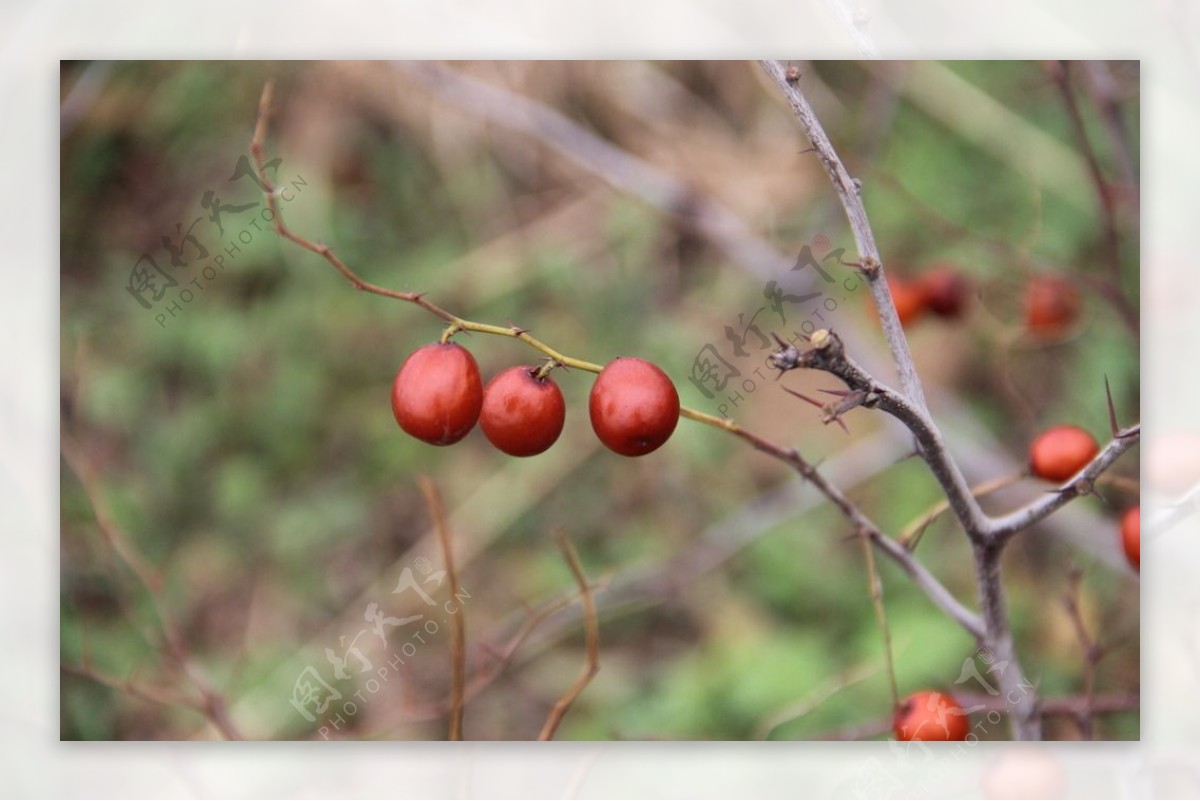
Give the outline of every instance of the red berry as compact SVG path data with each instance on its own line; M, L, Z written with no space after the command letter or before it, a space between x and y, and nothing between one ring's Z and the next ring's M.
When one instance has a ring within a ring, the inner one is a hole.
M1073 326L1079 315L1081 304L1080 293L1073 283L1062 277L1049 275L1034 276L1027 287L1025 297L1026 324L1030 334L1043 339L1054 339L1060 337Z
M954 319L960 317L965 310L970 297L970 284L960 272L950 265L940 265L922 274L918 280L924 289L930 311L943 318Z
M1072 477L1086 466L1099 453L1099 446L1096 441L1086 430L1074 425L1059 425L1046 430L1034 440L1030 447L1030 462L1033 474L1048 481L1062 482Z
M925 286L920 282L888 274L887 281L900 323L906 327L921 317L929 306L928 298Z
M1133 567L1140 571L1140 507L1133 507L1124 514L1121 521L1121 532L1123 548L1128 560Z
M482 382L478 365L473 357L466 349L455 343L431 343L416 350L407 358L395 377L392 388L392 406L395 417L402 429L412 436L433 445L450 445L464 438L477 422L483 401Z
M485 387L480 422L485 436L497 449L512 456L523 457L535 455L545 451L557 440L563 428L565 416L565 403L560 389L549 376L537 378L538 367L516 366L507 369L495 376Z
M616 453L627 456L640 456L654 451L668 440L678 423L680 406L677 390L666 374L657 366L636 357L619 357L608 364L597 377L589 398L589 412L594 431L603 444Z
M964 741L969 733L969 718L951 696L935 691L920 691L909 696L896 711L893 720L893 730L897 739L904 741Z

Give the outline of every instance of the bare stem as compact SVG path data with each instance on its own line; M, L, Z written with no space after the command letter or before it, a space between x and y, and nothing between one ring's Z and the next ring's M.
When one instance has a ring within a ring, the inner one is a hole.
M565 559L579 588L584 611L585 639L585 664L580 675L564 695L560 697L551 710L538 737L539 741L552 740L562 720L573 704L599 670L599 624L595 602L588 582L573 546L562 532L556 532L555 540Z
M456 614L451 614L451 695L449 731L448 737L452 741L463 740L463 724L465 700L465 611L460 607ZM440 496L433 482L427 476L421 476L419 481L421 490L434 522L444 561L451 598L459 597L459 584L454 560L450 534Z

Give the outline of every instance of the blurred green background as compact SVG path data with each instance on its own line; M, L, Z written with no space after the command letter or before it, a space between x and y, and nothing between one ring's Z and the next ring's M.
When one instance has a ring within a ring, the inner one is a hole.
M394 628L385 647L363 615L369 601L396 619L423 611L419 599L392 592L405 569L442 564L416 479L431 476L449 509L464 591L470 675L499 671L466 705L467 737L529 740L584 663L577 604L548 616L508 655L525 621L576 591L550 534L562 529L578 548L601 605L601 670L563 722L560 739L791 739L883 736L891 708L880 630L872 611L861 550L841 518L785 468L719 431L684 420L666 447L635 460L599 447L586 419L590 374L558 372L569 407L565 434L547 454L521 461L492 450L480 431L444 450L410 439L395 425L386 396L405 355L440 334L441 322L413 306L354 291L325 261L271 234L251 177L232 179L249 146L264 80L277 80L268 149L290 194L282 213L296 232L329 245L367 281L419 292L469 320L523 326L567 355L602 363L622 353L654 360L676 381L684 405L715 414L719 404L688 381L697 352L709 342L754 381L730 412L741 424L821 462L884 529L895 534L939 499L937 487L893 423L863 409L849 414L850 437L779 387L815 393L834 379L790 373L778 384L752 377L760 351L738 360L723 332L764 307L764 277L689 223L562 154L552 141L519 133L412 66L379 63L81 62L62 65L61 233L62 434L91 466L115 525L162 575L164 600L193 658L249 738L445 738L450 639L444 623L381 681L378 671L418 627ZM1106 376L1124 424L1138 419L1138 340L1112 298L1138 309L1138 214L1090 68L1074 64L1068 73L1099 167L1117 189L1120 260L1111 271L1096 196L1059 88L1043 63L799 63L803 87L862 189L888 270L910 276L947 261L971 279L976 298L965 320L919 319L909 335L931 402L972 482L1020 468L1029 439L1046 425L1072 421L1107 439ZM818 237L855 252L832 190L778 93L750 63L471 63L448 67L542 104L637 159L638 170L664 172L744 221L747 235L793 257ZM86 673L187 694L191 686L164 650L153 606L104 539L78 476L64 461L61 497L62 739L185 739L217 736L195 709L152 702ZM1115 519L1136 497L1136 450L1113 470L1125 478L1019 538L1004 563L1023 667L1048 697L1085 693L1085 658L1062 600L1077 568L1082 619L1108 650L1093 678L1097 697L1138 693L1138 578L1120 559ZM931 686L979 696L984 688L960 675L975 646L889 563L879 561L902 694ZM834 289L811 270L776 275L786 292L826 291L824 318L886 382L894 379L865 291ZM1085 311L1068 335L1048 344L1021 335L1021 291L1033 273L1064 272L1080 285ZM927 532L918 555L965 603L975 604L970 555L958 525L942 519ZM541 356L512 339L460 334L487 376ZM1136 63L1103 64L1136 157L1139 101ZM298 676L311 666L343 697L309 722L290 704ZM821 309L816 301L758 314L761 330L786 333ZM161 297L145 309L128 289L142 254L154 258ZM342 654L365 626L360 653L374 668L337 681L325 649ZM1094 737L1137 739L1137 712L1098 715ZM1027 481L988 500L987 509L1012 508L1047 489ZM1051 717L1048 737L1080 738L1076 720ZM197 221L176 267L166 246ZM210 189L222 204L221 233L203 202ZM832 260L824 264L840 283L854 273ZM980 736L1005 739L1007 728L991 725Z

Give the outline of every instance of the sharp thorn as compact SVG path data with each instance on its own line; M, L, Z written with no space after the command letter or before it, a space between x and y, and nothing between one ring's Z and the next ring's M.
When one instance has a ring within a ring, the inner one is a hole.
M1112 436L1116 437L1120 429L1118 423L1112 394L1109 380L1106 373L1104 377L1110 426Z
M801 393L786 387L782 388L789 393L820 409L824 408L823 404Z

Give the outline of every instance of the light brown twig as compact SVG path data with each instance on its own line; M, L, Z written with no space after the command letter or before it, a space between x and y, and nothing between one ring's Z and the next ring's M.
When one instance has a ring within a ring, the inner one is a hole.
M466 634L465 629L465 611L460 604L455 613L451 615L451 698L449 720L449 740L456 741L463 739ZM454 561L451 538L440 496L433 482L426 476L421 476L419 480L420 488L434 522L443 557L451 598L459 598L459 583Z
M599 624L594 599L588 582L573 546L562 532L555 532L555 539L578 585L584 610L585 640L586 657L584 667L580 675L564 695L560 697L551 710L538 737L539 741L552 740L563 718L576 700L599 670Z

